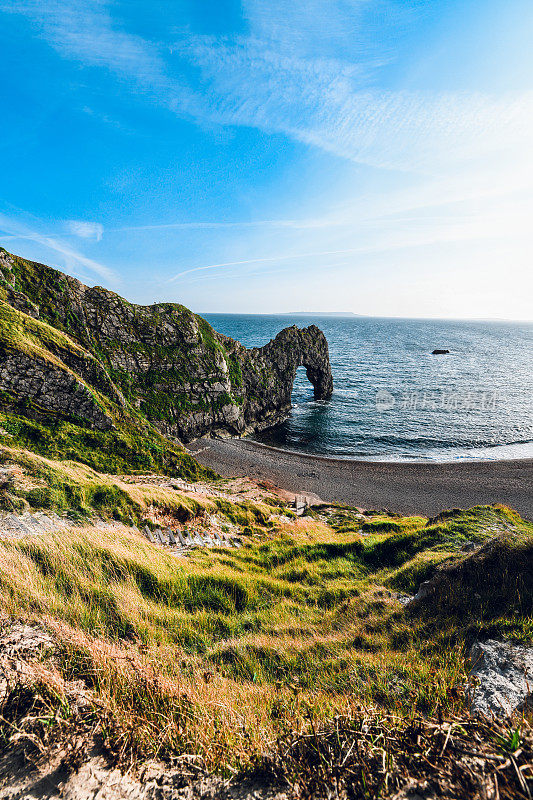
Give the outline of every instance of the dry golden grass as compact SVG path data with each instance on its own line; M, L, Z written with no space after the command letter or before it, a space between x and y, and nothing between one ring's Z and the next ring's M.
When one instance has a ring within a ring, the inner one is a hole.
M57 665L63 680L81 680L92 689L95 712L102 720L105 742L125 764L155 756L167 758L185 752L194 754L206 768L232 772L253 763L281 737L300 735L338 715L351 718L364 707L404 719L464 713L462 686L466 678L465 639L460 627L426 638L426 621L406 614L390 587L406 585L449 557L461 562L463 541L489 539L496 523L512 528L522 545L531 541L531 527L504 509L478 509L433 526L417 519L403 520L399 532L362 534L309 517L264 530L240 549L199 551L179 559L124 526L75 526L64 532L18 541L0 540L0 580L3 615L38 622L53 631L60 645ZM523 635L529 624L524 616L518 618L519 603L512 598L501 616L487 618L484 623L507 634Z

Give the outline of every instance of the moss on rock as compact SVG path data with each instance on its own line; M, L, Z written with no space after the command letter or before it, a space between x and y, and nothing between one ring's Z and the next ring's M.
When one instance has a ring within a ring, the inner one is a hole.
M327 344L323 334L317 327L286 329L264 347L247 350L240 343L216 332L209 323L180 304L161 303L150 306L137 306L101 287L90 288L75 279L47 266L17 257L0 248L0 346L22 359L22 354L40 361L38 390L45 389L34 401L33 416L39 418L40 412L53 411L72 421L73 409L61 414L66 405L51 385L53 372L58 370L64 384L67 375L77 382L78 393L87 391L87 403L95 408L92 418L87 407L78 415L92 427L121 427L120 418L125 416L137 425L152 424L165 436L185 442L206 434L240 434L274 425L286 417L291 407L291 393L297 367L304 364L318 399L331 395L332 383ZM26 386L18 387L8 375L1 388L18 396L18 407L31 394ZM99 408L109 422L96 420ZM78 399L72 406L81 407Z

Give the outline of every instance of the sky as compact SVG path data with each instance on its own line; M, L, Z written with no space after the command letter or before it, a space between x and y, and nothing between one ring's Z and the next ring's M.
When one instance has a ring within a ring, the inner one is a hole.
M533 314L533 2L527 0L169 0L0 0L1 57L0 62L0 244L13 253L54 266L92 285L103 285L138 303L176 301L198 312L254 313L343 311L374 316L531 319Z

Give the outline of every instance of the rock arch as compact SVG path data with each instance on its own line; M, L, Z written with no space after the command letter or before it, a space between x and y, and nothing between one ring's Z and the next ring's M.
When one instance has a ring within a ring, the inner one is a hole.
M246 350L240 354L242 358L243 390L243 426L246 431L262 430L283 421L290 413L292 391L297 369L302 365L306 370L307 377L313 386L315 399L322 400L329 398L333 391L333 382L327 341L322 331L316 325L301 329L295 326L283 330L265 347Z
M331 398L333 390L333 384L332 373L329 358L329 348L324 334L318 327L313 325L306 329L298 330L300 345L300 363L295 366L303 366L306 370L307 377L313 386L315 399L319 400Z
M297 368L303 365L313 386L316 400L326 399L332 394L333 384L326 337L317 326L286 328L264 347L248 349L235 340L216 332L207 321L179 304L161 303L150 306L134 305L104 287L87 287L81 282L50 267L17 257L0 248L0 281L5 289L5 305L22 318L22 331L38 338L44 351L49 353L47 364L60 365L61 381L52 369L44 390L36 396L26 380L25 352L16 352L16 376L8 379L20 408L31 399L39 400L32 412L46 418L51 413L67 419L75 412L77 423L104 428L134 421L141 428L149 424L166 436L186 442L205 435L238 435L267 428L284 420L290 412L293 386ZM64 337L61 349L44 324L52 325ZM95 398L100 395L108 401L104 412ZM8 347L13 348L13 339L9 336ZM86 389L83 404L78 400Z

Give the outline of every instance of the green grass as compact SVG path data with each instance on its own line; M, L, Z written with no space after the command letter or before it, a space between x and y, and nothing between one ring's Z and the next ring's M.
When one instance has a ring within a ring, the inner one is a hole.
M5 302L0 301L0 342L2 346L21 351L31 356L37 356L58 364L57 358L52 355L52 351L74 354L82 358L87 355L86 351L61 331L46 323L35 319L13 308Z
M19 413L5 410L0 412L0 445L17 446L50 458L77 460L101 472L118 473L159 473L191 480L215 478L214 472L201 466L179 446L166 439L154 429L134 425L124 419L121 428L104 431L91 430L81 425L55 418L36 420L27 418Z
M63 514L67 513L72 518L84 518L96 513L101 516L133 523L145 522L146 509L151 505L183 522L203 512L205 508L212 511L216 508L213 502L207 501L203 504L198 501L170 489L166 490L149 486L140 487L123 481L111 474L102 473L78 461L50 459L25 450L0 446L0 463L10 467L15 465L21 474L20 480L8 479L0 489L0 508L6 510L23 510L24 506L33 510L42 509L55 511Z
M263 524L259 539L249 538L241 549L197 551L181 560L126 529L72 528L69 532L21 541L0 540L0 585L4 615L45 620L62 640L61 670L66 677L89 682L110 714L106 735L109 747L124 746L138 758L186 751L200 753L209 765L244 767L265 750L266 742L300 726L311 714L317 723L346 712L357 703L408 719L417 714L462 713L462 699L455 689L465 681L465 651L474 627L478 636L498 633L520 639L531 635L531 580L532 526L504 507L478 507L427 525L421 518L397 518L403 532L366 535L336 530L310 517L287 523ZM455 565L455 581L446 583L434 603L402 608L386 586L412 586L445 559ZM206 502L241 525L264 514L261 504ZM461 550L462 542L474 538L481 543L488 539L489 560L475 570L472 565L484 550L470 557ZM139 486L122 486L130 502L154 502L154 496L144 497ZM486 574L495 575L499 586L487 583ZM90 484L90 471L77 483ZM482 605L473 600L482 587ZM102 492L103 504L114 497Z
M526 641L530 640L533 629L533 548L532 526L515 519L515 526L499 533L473 554L444 564L436 575L437 582L433 591L425 600L416 604L411 613L416 617L421 629L428 632L437 629L439 637L463 638L470 642L481 636L513 637Z

